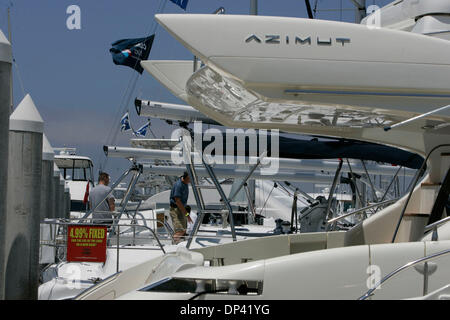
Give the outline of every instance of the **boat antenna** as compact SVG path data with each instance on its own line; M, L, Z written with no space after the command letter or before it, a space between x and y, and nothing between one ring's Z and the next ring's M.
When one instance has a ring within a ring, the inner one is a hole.
M414 117L406 120L399 123L397 123L391 126L384 127L384 131L388 131L396 127L402 126L410 122L415 121L438 112L443 111L449 108L450 108L450 105L446 105L446 106L438 108L420 115Z
M314 14L314 18L317 14L318 0L315 0L314 9L313 10Z
M305 4L306 6L309 19L314 19L314 16L312 11L311 4L309 0L305 0Z

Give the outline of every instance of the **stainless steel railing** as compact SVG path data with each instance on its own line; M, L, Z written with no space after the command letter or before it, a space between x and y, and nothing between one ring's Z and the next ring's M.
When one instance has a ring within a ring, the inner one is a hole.
M431 224L426 226L424 230L424 233L429 232L427 231L433 230L432 237L431 241L437 241L438 239L438 227L450 221L450 216L435 222Z
M108 233L107 242L107 249L116 249L117 261L117 271L119 271L119 255L121 250L160 250L165 253L164 245L173 244L173 230L167 223L157 219L136 218L121 218L120 223L111 225L110 224L98 223L98 221L104 221L104 218L95 219L91 218L87 220L93 223L89 225L102 226L108 226L111 230L116 227L116 233ZM52 240L48 241L41 241L42 246L54 247L58 249L62 248L62 251L57 251L57 261L65 261L65 251L67 239L67 226L72 225L78 225L78 218L70 219L47 219L44 223L54 226ZM217 231L209 230L200 230L200 234L198 234L193 238L206 241L215 240L231 240L232 236L227 234L219 235ZM163 234L157 232L146 224L153 222L160 225L164 230ZM148 239L154 239L157 243L154 247L145 246ZM257 237L264 236L261 234L245 233L241 236L253 236ZM152 237L139 235L144 231L149 231ZM134 223L122 223L130 220ZM189 235L181 238L187 240ZM134 229L142 229L137 232ZM215 233L214 235L207 233Z
M359 298L359 300L365 300L370 297L374 295L374 291L387 281L395 276L400 273L409 268L421 263L425 263L424 270L424 275L423 296L428 295L428 261L436 258L441 257L450 253L450 249L446 249L448 250L441 251L416 260L410 262L396 269L387 275L383 278L372 288Z
M396 199L392 199L373 204L348 213L334 218L327 221L326 223L327 225L335 223L338 221L353 215L361 213L373 208L376 208L385 205L389 205L399 200L398 198Z
M173 240L173 233L167 223L156 219L150 219L122 218L121 222L130 220L135 223L126 224L128 223L113 224L113 225L101 223L94 223L97 221L103 221L106 219L91 219L89 220L96 226L105 226L117 230L111 237L111 233L107 240L107 248L111 249L112 248L117 250L117 271L119 271L119 256L120 250L131 250L135 249L144 250L155 250L155 248L146 247L146 248L130 246L121 246L121 240L127 236L127 233L121 233L120 228L128 227L128 231L133 228L132 240L134 244L139 239L149 240L149 237L137 237L134 228L140 228L149 231L153 238L157 243L156 247L165 254L164 246L160 240L169 240L171 244ZM66 247L66 242L67 226L77 224L78 219L49 219L43 222L46 224L56 226L53 231L52 241L41 241L41 245L62 248ZM156 232L151 228L146 225L147 222L155 222L160 225L165 229L165 233L168 237L164 239ZM112 238L116 240L115 246L110 245ZM137 221L144 221L145 224L136 224ZM63 259L64 253L59 259Z

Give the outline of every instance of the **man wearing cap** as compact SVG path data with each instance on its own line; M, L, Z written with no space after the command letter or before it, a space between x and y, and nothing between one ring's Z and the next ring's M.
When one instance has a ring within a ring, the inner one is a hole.
M192 224L192 220L189 215L186 209L189 193L189 189L190 177L186 171L176 182L173 186L170 195L170 214L173 224L173 228L175 232L174 239L175 245L184 239L183 238L186 234L187 224L188 220Z

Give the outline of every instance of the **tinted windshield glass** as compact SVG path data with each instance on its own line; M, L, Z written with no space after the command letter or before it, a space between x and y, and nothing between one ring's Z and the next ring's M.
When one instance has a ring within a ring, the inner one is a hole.
M55 159L55 163L57 164L61 171L65 180L82 181L89 181L87 180L93 181L93 178L91 174L92 163L90 160L78 159L73 159L62 158L58 159Z
M73 170L73 173L72 180L80 181L87 181L88 179L87 174L88 176L88 170L85 169L87 168L76 168L76 166Z
M201 281L201 285L199 280L189 279L166 278L160 281L145 288L141 289L141 291L145 291L147 292L151 291L162 292L176 292L191 293L195 293L200 285L201 287L201 291L212 291L212 285L211 280Z

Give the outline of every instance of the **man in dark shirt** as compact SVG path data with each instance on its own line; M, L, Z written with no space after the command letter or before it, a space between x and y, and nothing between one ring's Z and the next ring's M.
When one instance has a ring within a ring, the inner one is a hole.
M171 191L170 198L170 214L173 224L173 228L175 232L174 236L174 240L175 244L180 242L186 234L187 225L187 221L193 223L186 209L187 202L189 194L189 189L190 177L186 171L181 178L175 183Z

